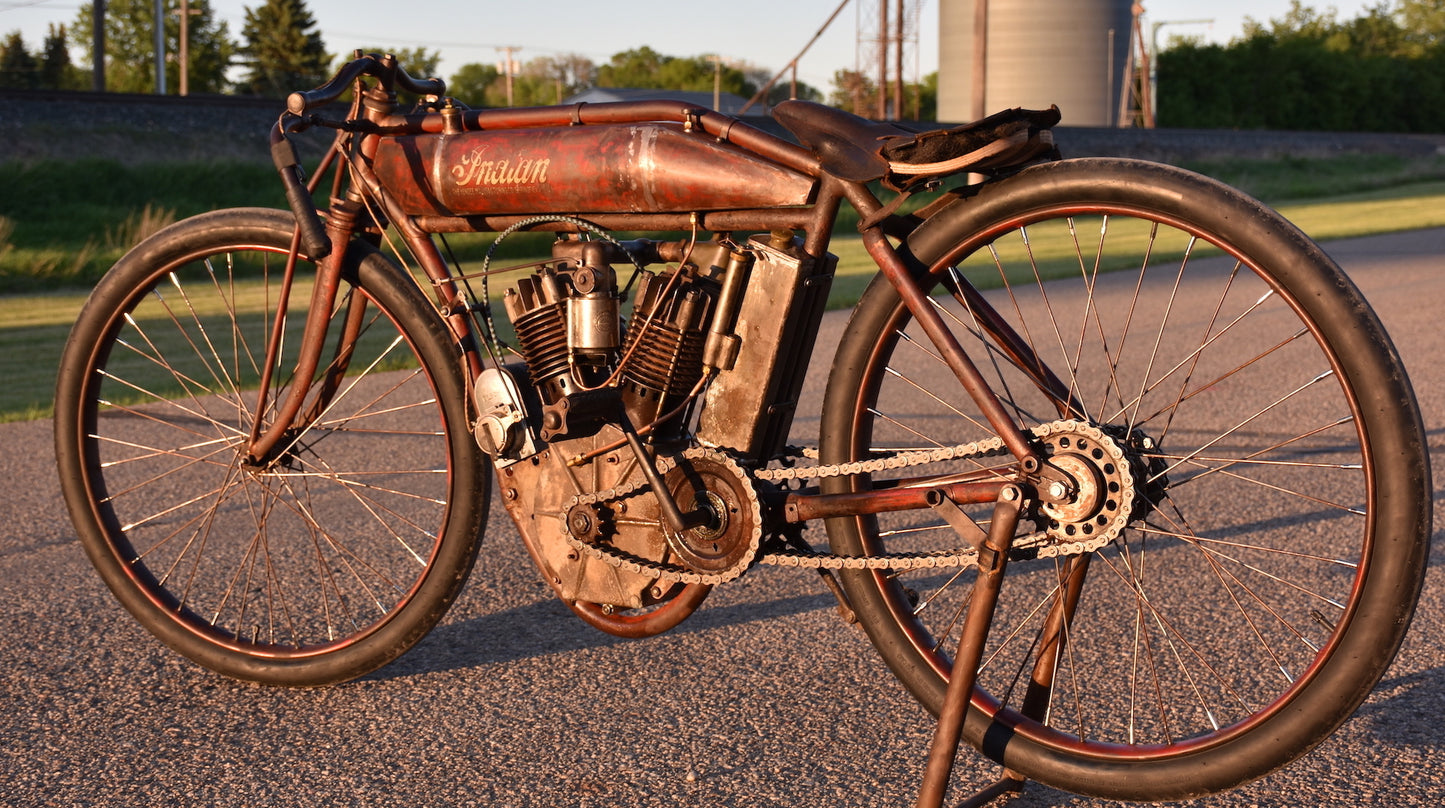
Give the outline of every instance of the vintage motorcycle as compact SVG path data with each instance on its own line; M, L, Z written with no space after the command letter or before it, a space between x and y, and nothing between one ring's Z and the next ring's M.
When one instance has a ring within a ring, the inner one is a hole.
M1058 111L1008 111L968 126L920 134L806 102L780 103L772 115L797 144L732 117L670 101L473 111L383 56L360 55L322 88L293 94L270 139L291 210L224 209L179 222L138 244L97 285L66 346L56 393L56 448L67 503L86 551L118 599L156 636L197 663L242 680L313 686L357 677L397 658L436 625L469 576L495 490L545 580L580 618L609 634L643 638L678 626L711 591L761 563L815 569L911 693L940 719L928 784L936 800L960 737L1021 777L1112 799L1176 799L1228 788L1283 766L1328 736L1367 696L1401 644L1427 567L1431 488L1420 416L1397 354L1359 292L1323 251L1274 212L1224 185L1171 167L1121 159L1059 160L1050 135ZM839 260L830 250L877 265L837 344L819 413L803 412L804 381ZM295 137L336 131L308 185L298 163ZM497 258L537 232L553 242L534 260ZM855 213L860 239L833 236ZM822 521L827 552L808 541Z

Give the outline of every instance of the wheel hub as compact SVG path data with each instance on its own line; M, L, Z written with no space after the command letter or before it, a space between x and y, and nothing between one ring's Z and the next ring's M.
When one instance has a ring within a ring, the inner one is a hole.
M1038 519L1045 534L1067 552L1088 552L1112 540L1142 508L1137 507L1136 474L1141 462L1132 458L1130 448L1135 442L1121 443L1103 429L1076 421L1062 421L1052 425L1040 439L1049 471L1047 484L1062 488L1062 496L1053 497L1039 506Z

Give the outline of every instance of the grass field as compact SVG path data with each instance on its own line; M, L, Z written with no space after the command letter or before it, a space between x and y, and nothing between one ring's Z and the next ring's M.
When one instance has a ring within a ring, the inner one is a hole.
M224 205L279 205L273 173L254 166L173 168L155 173L99 163L91 166L0 166L0 186L9 189L0 208L0 379L0 422L49 416L55 368L64 339L86 295L85 289L132 241L177 218ZM1445 226L1445 160L1417 163L1352 157L1346 160L1263 166L1245 163L1198 166L1278 205L1282 213L1319 241L1410 229ZM831 245L840 260L829 304L835 308L852 306L877 269L846 225ZM1071 265L1072 244L1034 244L1041 261ZM85 202L69 199L56 186L79 181L73 171L105 182L88 186ZM484 238L460 239L459 250L470 264L479 262L488 242ZM538 252L547 237L510 241L507 254Z

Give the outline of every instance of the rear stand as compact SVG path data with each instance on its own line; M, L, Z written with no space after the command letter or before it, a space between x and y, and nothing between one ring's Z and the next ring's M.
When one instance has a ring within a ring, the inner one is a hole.
M984 808L1002 797L1011 800L1012 796L1022 792L1026 781L1022 776L1005 769L1003 778L977 792L959 804L957 808Z
M979 544L979 575L973 591L950 678L930 748L927 766L916 806L920 808L941 808L962 736L963 725L977 677L1004 574L1021 504L1021 491L1009 485L1000 492L986 539ZM1060 587L1043 629L1043 638L1020 713L1034 721L1043 721L1047 713L1056 669L1089 565L1090 555L1073 556L1060 572ZM1027 778L1005 767L1000 779L961 802L957 808L983 808L1002 798L1009 799L1022 791ZM934 504L965 538L970 531L944 503Z

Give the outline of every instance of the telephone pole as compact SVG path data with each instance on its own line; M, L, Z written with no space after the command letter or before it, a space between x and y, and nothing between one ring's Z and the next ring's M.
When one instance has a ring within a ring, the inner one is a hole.
M513 53L521 50L521 46L502 46L495 49L504 54L503 72L505 77L505 81L506 103L509 108L513 106L513 78L514 74L513 67Z
M188 96L189 37L189 20L192 15L201 13L199 9L194 11L189 9L189 0L181 0L181 6L178 12L179 16L179 41L178 50L179 84L179 96Z
M104 65L105 43L105 0L94 0L92 20L93 31L92 90L98 93L105 91L105 70Z
M166 95L165 47L164 36L165 0L155 0L154 7L154 33L153 37L155 68L155 92L159 95Z

